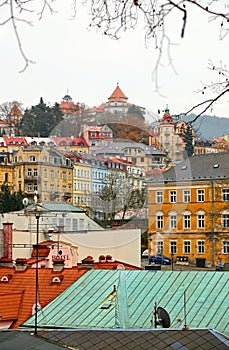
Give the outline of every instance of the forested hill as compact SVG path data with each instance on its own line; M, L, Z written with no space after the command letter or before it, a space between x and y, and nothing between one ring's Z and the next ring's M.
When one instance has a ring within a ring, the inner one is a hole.
M228 118L215 117L217 116L202 115L204 116L200 116L193 124L193 127L195 131L196 136L197 136L204 140L212 139L215 137L221 137L226 134L227 135L229 135L229 115ZM187 121L194 120L196 116L192 114L184 118L184 120Z

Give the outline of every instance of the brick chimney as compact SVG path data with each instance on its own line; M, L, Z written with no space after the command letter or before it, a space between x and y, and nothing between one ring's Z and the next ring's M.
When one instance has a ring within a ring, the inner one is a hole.
M8 258L12 258L12 229L13 223L5 222L7 223L3 223L3 257Z
M94 258L92 256L88 256L82 260L82 266L85 267L90 268L94 268Z

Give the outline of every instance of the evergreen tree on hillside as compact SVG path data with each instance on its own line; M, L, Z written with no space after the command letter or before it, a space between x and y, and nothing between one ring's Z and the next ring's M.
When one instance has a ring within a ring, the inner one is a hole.
M188 125L183 139L185 144L184 158L191 157L193 155L194 151L193 139L192 128Z
M40 102L36 106L32 106L31 108L26 110L22 119L21 126L21 134L27 136L35 136L48 137L53 128L55 128L63 119L63 115L59 108L59 105L56 103L53 108L49 106L44 103L43 98L40 98Z
M20 210L23 208L23 202L22 204L23 196L21 191L11 193L9 188L8 185L2 185L0 191L0 212L3 213Z

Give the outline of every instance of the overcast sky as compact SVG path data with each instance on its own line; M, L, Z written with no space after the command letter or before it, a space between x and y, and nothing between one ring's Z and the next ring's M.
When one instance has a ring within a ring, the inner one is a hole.
M210 23L196 12L193 18L188 19L184 40L180 39L181 22L179 18L174 18L169 22L172 42L171 55L176 72L171 68L165 54L158 73L160 93L155 90L155 82L153 78L153 73L157 55L152 45L146 48L144 38L144 31L140 27L125 34L118 42L98 33L93 29L89 32L87 28L89 20L85 9L78 8L77 18L71 21L70 1L66 1L55 15L45 14L40 22L35 17L33 28L21 23L18 29L21 36L22 44L27 56L36 63L29 66L24 73L18 73L24 66L10 23L0 27L0 43L1 57L0 74L1 78L0 103L15 100L21 101L24 108L37 104L41 96L46 103L61 102L64 95L68 92L75 102L83 102L89 106L94 106L106 101L116 87L117 81L128 98L128 102L145 107L150 111L157 113L158 109L163 110L168 105L172 114L176 114L188 111L192 106L201 102L206 97L195 92L202 87L201 81L208 84L217 78L212 71L207 68L210 58L217 66L221 61L226 64L228 56L229 36L219 41L220 25L216 26L215 22ZM214 107L211 114L223 117L229 117L228 95Z

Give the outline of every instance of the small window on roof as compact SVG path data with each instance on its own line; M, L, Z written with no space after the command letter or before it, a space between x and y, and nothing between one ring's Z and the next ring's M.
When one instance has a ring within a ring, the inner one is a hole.
M9 280L7 276L2 276L1 278L1 282L9 282Z
M218 168L219 167L219 163L218 165L217 163L213 165L213 168Z
M184 170L188 167L185 165L181 167L181 170Z
M52 282L53 283L61 283L61 282L60 278L56 276L57 277L53 277Z

